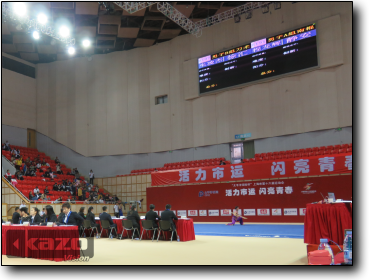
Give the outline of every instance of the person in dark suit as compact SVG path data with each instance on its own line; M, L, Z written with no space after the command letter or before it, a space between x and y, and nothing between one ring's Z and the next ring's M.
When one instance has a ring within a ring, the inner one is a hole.
M34 225L38 225L42 222L41 217L39 214L39 212L40 212L38 208L34 207L32 209L31 207L30 214L30 224Z
M58 217L57 218L57 222L58 222L62 223L63 221L64 216L63 209L64 208L62 208L60 213Z
M174 235L174 239L176 235L176 239L177 238L176 234L176 227L173 221L174 220L178 220L178 219L174 213L175 212L171 211L171 205L169 204L166 205L166 210L161 213L161 219L164 221L170 221L171 225L171 229L174 231L175 231Z
M100 226L96 223L95 218L95 216L93 212L93 208L91 205L88 209L88 212L86 216L86 220L90 221L90 223L92 227L96 227L99 234L101 233L101 231Z
M20 210L20 217L21 215L20 222L18 223L23 224L25 222L29 222L31 217L29 216L28 212L28 208L26 207L22 207Z
M66 225L76 225L80 227L83 223L84 219L76 212L73 212L72 213L70 204L68 202L64 202L62 206L63 214L61 220L62 221L57 224Z
M106 212L107 210L107 206L103 206L102 208L103 212L99 216L101 223L104 219L105 220L109 221L110 226L115 227L117 231L117 225L115 224L114 223L111 217L111 215ZM109 229L108 236L110 235L110 231ZM116 237L115 235L112 237Z
M150 211L147 212L145 218L145 220L151 220L153 224L154 229L155 228L158 228L158 225L156 221L161 219L155 211L154 213L155 205L151 204L150 207Z
M15 224L19 224L20 216L20 211L19 207L15 207L15 211L12 216L12 223Z
M84 211L85 207L81 207L78 213L84 220L85 218L85 216Z
M48 204L45 208L44 220L43 221L40 225L47 225L48 222L53 222L53 223L57 222L57 217L54 212L53 207L49 205Z
M140 224L140 218L137 211L136 210L136 206L134 205L130 208L132 209L128 211L127 216L127 220L130 220L132 222L133 226L133 227L138 229L138 234L135 230L135 238L139 238L140 237L136 235L140 235L140 229L141 231Z

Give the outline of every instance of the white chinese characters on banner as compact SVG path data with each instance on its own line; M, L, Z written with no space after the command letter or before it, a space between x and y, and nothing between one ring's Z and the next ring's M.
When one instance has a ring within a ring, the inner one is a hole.
M267 190L267 194L275 194L275 188L273 187L268 187Z
M196 177L196 181L199 181L199 179L203 181L207 180L206 179L206 170L198 169L200 170L195 171L195 172L198 176Z
M251 195L255 195L256 193L255 192L255 188L248 188L248 194Z
M348 170L352 170L352 155L348 155L350 156L345 156L345 167L349 168L348 169Z
M281 175L285 175L285 162L273 162L271 168L271 175L275 175L275 173L279 172L280 174Z
M216 178L218 181L219 179L224 177L224 168L218 167L216 168L214 168L212 169L213 173L213 178Z
M285 192L286 194L290 194L294 191L293 190L291 186L286 186L285 188Z
M308 164L309 160L307 159L299 159L294 161L295 167L294 165L295 174L304 173L309 173L309 166Z
M259 191L260 196L262 194L266 195L266 188L260 188Z
M224 196L232 196L232 190L231 189L227 189L226 191L226 195Z
M283 194L284 192L284 188L282 187L276 187L276 194Z
M240 193L239 189L234 189L233 192L233 196L239 196Z
M244 176L243 171L243 167L242 165L239 165L235 166L231 166L231 171L232 173L231 178L243 178Z
M320 171L323 172L326 170L330 172L333 171L334 171L334 166L335 162L334 161L334 157L326 157L322 158L319 158Z
M247 195L248 195L248 189L243 189L245 188L241 189L241 195L244 195L242 196Z
M183 182L189 182L189 170L181 170L183 171L179 171L180 180L178 181Z

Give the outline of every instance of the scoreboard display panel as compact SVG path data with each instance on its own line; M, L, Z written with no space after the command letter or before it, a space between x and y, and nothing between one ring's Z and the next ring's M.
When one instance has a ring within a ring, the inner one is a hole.
M202 57L198 59L199 89L201 94L203 94L260 80L318 66L316 35L316 23L274 36L249 43L242 46Z

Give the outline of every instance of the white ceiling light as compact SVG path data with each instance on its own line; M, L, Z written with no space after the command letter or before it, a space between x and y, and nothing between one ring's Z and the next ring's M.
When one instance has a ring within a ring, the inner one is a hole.
M70 34L69 28L65 26L61 26L60 30L59 28L59 33L61 37L68 37Z
M13 5L14 12L19 16L25 16L25 15L27 11L27 9L25 3L21 2L15 2Z
M39 23L42 24L46 24L47 22L47 16L45 14L41 13L39 14L38 14L37 18Z
M90 40L86 39L85 40L84 39L82 43L84 47L90 47L91 43Z
M68 48L68 52L70 55L74 55L75 53L75 48L74 47L70 47Z
M33 38L37 40L40 38L40 35L38 31L34 31L33 34Z

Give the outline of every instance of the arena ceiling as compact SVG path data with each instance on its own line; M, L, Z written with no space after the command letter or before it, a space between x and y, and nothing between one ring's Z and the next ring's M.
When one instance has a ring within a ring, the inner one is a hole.
M28 12L35 15L41 10L48 14L49 20L54 23L61 19L69 21L75 41L76 50L75 57L87 56L127 50L139 47L149 47L158 43L164 42L189 33L158 10L155 4L131 14L112 2L104 2L109 4L108 9L99 2L28 2ZM2 52L18 57L33 63L46 63L66 59L70 56L66 53L66 45L46 35L42 35L40 39L36 41L30 32L25 30L21 25L2 18ZM224 2L167 2L192 21L196 22L245 4L248 2L228 1ZM92 45L86 49L80 47L83 38L90 38Z

